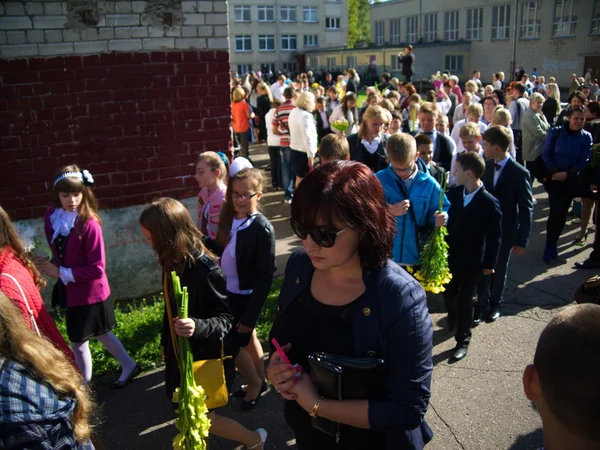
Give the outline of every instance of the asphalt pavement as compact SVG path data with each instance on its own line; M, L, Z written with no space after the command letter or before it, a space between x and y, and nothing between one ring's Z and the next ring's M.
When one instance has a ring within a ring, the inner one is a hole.
M579 226L568 222L559 244L560 257L567 262L547 265L542 260L549 203L541 185L535 184L534 191L537 201L530 245L525 255L513 257L510 265L501 318L495 323L481 325L474 330L468 356L463 360L453 364L447 363L455 344L453 336L445 331L446 317L442 297L433 295L427 297L434 326L434 365L431 400L426 419L436 435L426 449L437 450L493 450L497 449L534 450L542 446L543 438L539 416L524 395L521 381L523 369L531 362L539 335L544 327L556 313L572 303L573 292L581 282L596 273L572 269L573 262L585 260L591 249L593 232L583 248L571 245ZM101 425L98 431L107 450L159 450L172 448L171 441L176 433L173 423L175 417L165 396L161 369L141 375L123 391L112 391L106 386L114 377L98 380L97 395ZM293 435L283 419L283 402L271 389L262 398L253 411L242 413L238 402L233 400L220 412L252 429L264 427L269 433L265 450L296 449ZM263 210L275 227L277 238L276 254L278 273L282 273L289 254L301 244L291 230L288 222L290 206L283 203L283 195L279 192L266 192L262 200ZM251 146L251 156L256 166L264 168L269 162L265 146ZM218 438L210 437L210 450L225 450L242 449L241 445Z

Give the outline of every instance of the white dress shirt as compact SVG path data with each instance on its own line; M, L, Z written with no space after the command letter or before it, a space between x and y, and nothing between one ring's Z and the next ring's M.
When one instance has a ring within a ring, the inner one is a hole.
M500 165L500 169L496 169L495 164L494 167L494 179L493 186L495 187L501 174L504 169L506 164L510 158L511 157L507 156L503 160L496 163L494 163Z
M476 189L476 190L469 194L466 193L466 187L464 188L463 193L463 207L466 207L472 200L477 193L483 186L483 184Z

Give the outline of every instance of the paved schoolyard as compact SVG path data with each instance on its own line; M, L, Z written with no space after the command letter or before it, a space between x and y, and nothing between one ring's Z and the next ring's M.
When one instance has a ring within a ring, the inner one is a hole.
M475 329L467 358L452 365L447 362L454 346L454 337L444 332L445 314L441 296L429 297L429 306L435 329L434 368L430 407L426 418L435 432L435 438L426 448L433 450L536 449L542 445L541 421L523 394L521 380L523 368L531 361L539 334L554 314L572 302L572 294L578 284L593 273L586 271L575 272L571 268L574 261L583 261L590 251L592 235L584 248L571 247L569 243L574 237L577 225L568 225L560 244L561 256L569 259L566 265L547 266L542 260L548 202L541 186L535 185L534 192L539 201L535 209L535 216L530 247L525 255L512 258L502 317L495 323L481 325ZM110 391L100 381L97 395L103 424L99 431L107 449L131 450L138 449L169 449L175 432L172 422L174 416L164 394L162 373L159 369L141 376L124 391ZM282 401L273 391L268 391L252 413L242 413L233 401L221 412L238 420L250 428L265 427L270 433L265 449L295 448L293 436L283 420ZM263 209L275 227L277 235L277 259L278 273L282 272L289 253L300 244L288 225L289 206L283 204L281 192L270 192L263 197ZM251 153L257 167L268 165L265 147L251 147ZM210 438L211 450L232 450L244 447L216 438Z

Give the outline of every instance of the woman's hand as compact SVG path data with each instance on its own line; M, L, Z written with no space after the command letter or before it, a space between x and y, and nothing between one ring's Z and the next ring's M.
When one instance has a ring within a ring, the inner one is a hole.
M446 225L447 217L447 213L443 212L441 214L436 211L434 214L436 227L442 227Z
M60 272L59 267L49 261L42 258L37 258L35 264L39 271L48 276L55 278L60 278Z
M389 207L391 213L395 216L401 216L406 214L410 205L410 201L408 200L404 200L402 201L394 204Z
M566 181L568 175L567 172L558 172L553 175L552 176L552 180L555 181L559 181L563 182Z
M253 328L247 326L242 324L243 323L238 322L237 326L236 324L236 329L239 334L245 334L249 333L253 331Z
M320 396L310 377L307 373L303 373L299 381L295 383L290 392L296 396L297 403L305 410L310 413L313 409Z
M301 366L294 367L283 360L281 356L278 352L274 352L270 359L269 366L267 370L267 375L269 380L279 394L284 398L288 400L296 400L296 395L290 392L290 389L301 380L295 375L302 370ZM288 352L291 348L291 344L288 343L282 347L283 352Z
M195 323L193 319L189 318L183 319L179 319L178 317L173 319L175 329L175 333L179 336L188 338L192 336L195 330Z

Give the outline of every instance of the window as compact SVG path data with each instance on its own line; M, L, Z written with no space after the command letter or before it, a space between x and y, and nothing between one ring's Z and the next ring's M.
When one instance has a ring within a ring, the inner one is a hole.
M258 39L259 45L259 51L274 51L275 49L275 36L273 35L259 35Z
M464 56L460 55L445 55L445 61L444 70L448 70L452 73L464 73Z
M257 7L258 13L258 21L261 22L273 22L274 20L274 7L272 6L259 6Z
M270 72L275 72L275 63L262 63L260 67L263 74L267 74Z
M248 52L252 50L251 41L251 36L249 35L237 35L239 36L235 36L236 44L236 52Z
M374 41L376 45L383 45L385 41L385 22L383 21L376 21L374 25L375 25L374 32Z
M357 67L357 63L356 56L347 56L346 59L346 67L349 68L355 68Z
M400 19L392 19L394 20L390 20L389 24L390 32L390 44L395 45L396 45L400 44L401 40L400 31Z
M425 42L434 42L437 38L437 14L427 14L423 16L424 26L424 38Z
M297 46L296 35L282 35L281 38L281 50L284 51L292 51L296 50Z
M538 13L539 9L541 9L541 1L528 1L520 5L521 9L521 17L520 38L535 38L539 37L540 31L540 24L541 22Z
M473 9L467 9L467 20L466 39L471 40L481 40L482 38L483 8L477 8Z
M328 17L326 19L326 29L340 29L340 18Z
M336 61L336 57L327 57L327 69L328 71L332 71L336 69L337 65Z
M296 22L296 7L288 6L281 6L280 9L280 21L283 22Z
M318 35L304 35L304 47L318 47L319 43L318 42Z
M577 0L555 0L555 7L553 27L553 36L563 37L566 36L575 36L576 30L577 17L574 4Z
M249 22L251 19L250 6L234 6L234 20L237 22Z
M298 69L298 65L297 62L286 62L282 64L283 68L283 71L286 71L290 73L296 73Z
M390 63L391 69L392 71L396 71L401 69L401 65L398 61L398 56L394 54L392 55L390 55Z
M406 17L406 41L409 43L414 43L418 41L419 28L418 25L418 16Z
M453 41L458 40L459 34L459 11L453 11L449 12L445 12L445 19L444 24L445 28L444 32L445 40L449 41Z
M592 19L591 34L600 34L600 0L596 0L595 4L594 15L593 13Z
M319 58L316 56L314 56L309 58L309 67L311 70L315 70L319 68Z
M238 66L238 70L237 74L241 76L246 74L247 73L251 73L252 71L252 64L239 64Z
M510 35L510 5L505 5L501 6L494 6L492 9L492 26L491 39L509 39Z
M314 7L303 7L303 22L310 22L314 23L318 22L318 9Z

